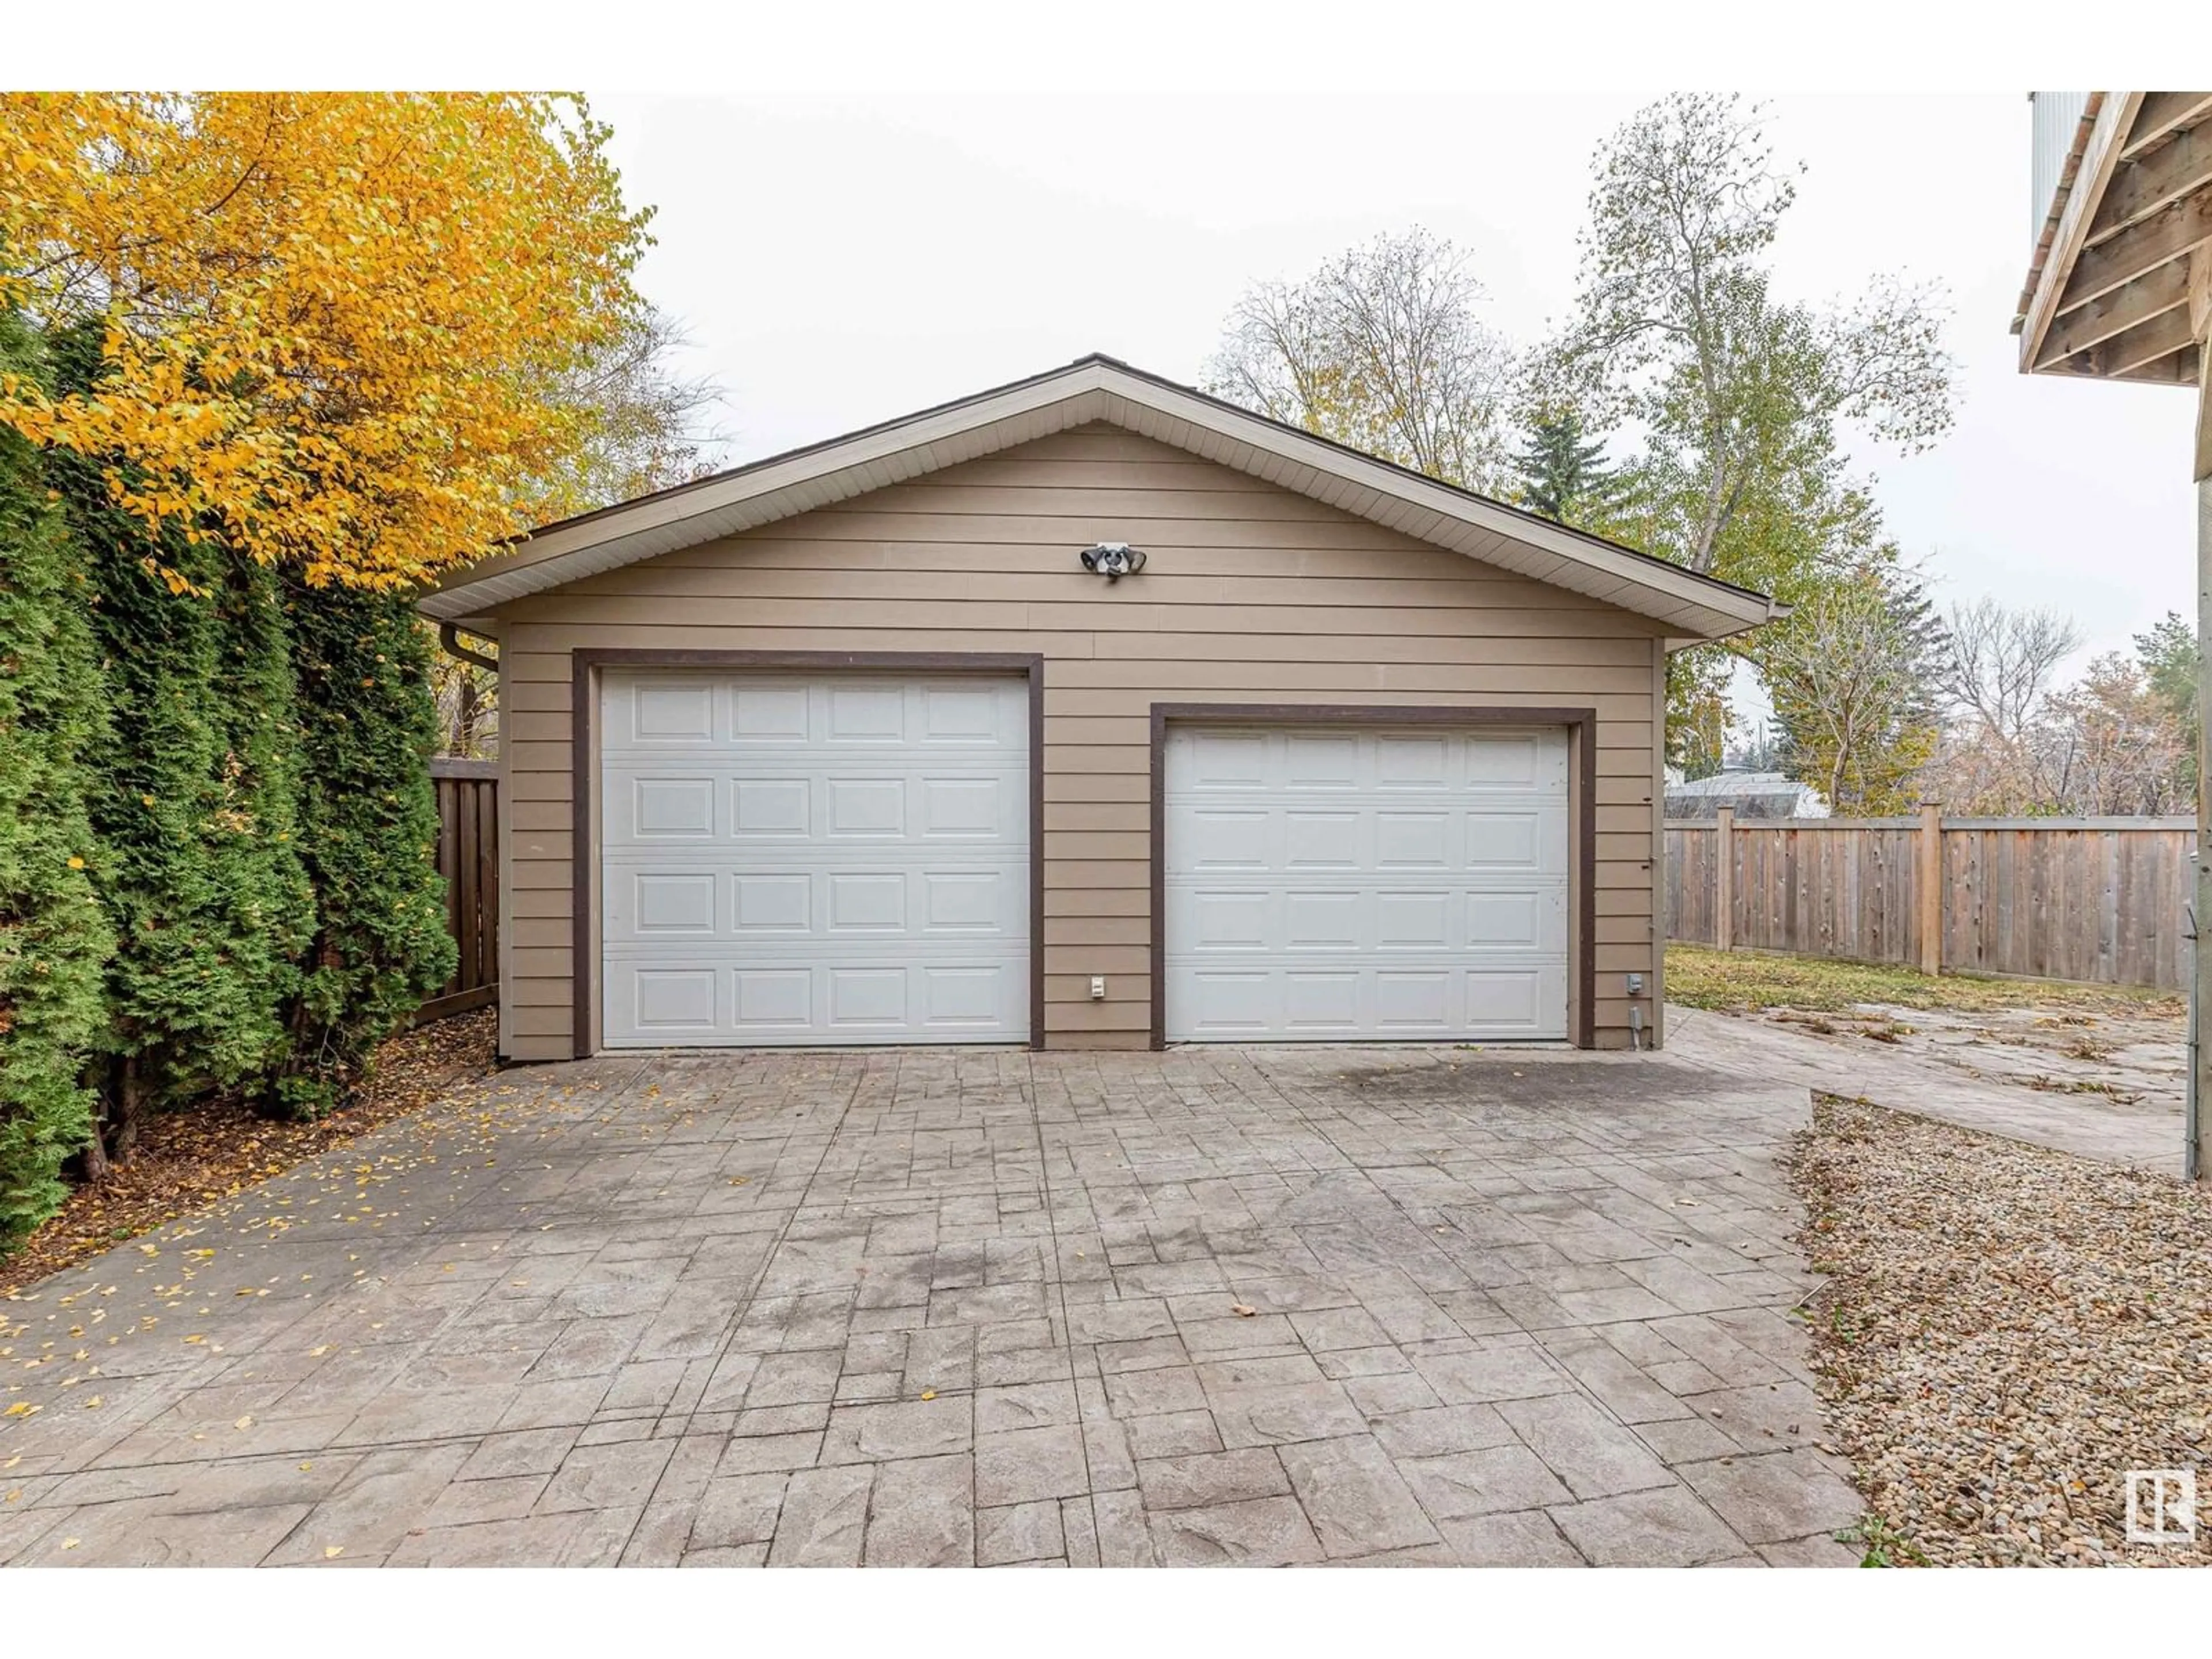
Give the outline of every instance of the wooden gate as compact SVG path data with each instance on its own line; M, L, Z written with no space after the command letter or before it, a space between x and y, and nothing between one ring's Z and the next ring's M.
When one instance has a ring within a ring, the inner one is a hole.
M447 882L448 927L458 947L457 966L451 980L416 1012L417 1024L495 1003L499 994L499 807L497 762L441 758L429 763L441 823L437 853L439 871Z

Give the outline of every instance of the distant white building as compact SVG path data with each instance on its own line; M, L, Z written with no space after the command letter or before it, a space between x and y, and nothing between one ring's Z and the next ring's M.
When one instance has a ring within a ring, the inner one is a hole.
M1679 775L1669 768L1665 793L1665 816L1671 819L1708 819L1715 817L1722 806L1732 807L1738 820L1807 818L1824 818L1832 815L1829 803L1815 788L1777 772L1726 771L1692 781L1679 781Z

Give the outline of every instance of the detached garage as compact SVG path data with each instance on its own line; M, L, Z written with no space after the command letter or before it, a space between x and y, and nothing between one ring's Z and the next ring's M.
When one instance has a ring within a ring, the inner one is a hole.
M1747 629L1777 612L1770 601L1367 457L1100 357L544 530L426 597L424 613L498 641L503 733L501 1050L517 1060L556 1060L617 1048L967 1043L1117 1048L1205 1042L1549 1041L1612 1047L1662 1035L1656 908L1666 652Z

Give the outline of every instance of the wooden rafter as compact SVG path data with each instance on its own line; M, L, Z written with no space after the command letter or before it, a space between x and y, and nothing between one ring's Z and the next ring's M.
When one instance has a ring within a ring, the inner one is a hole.
M2135 159L2124 161L2114 173L2092 222L2085 242L2093 247L2212 182L2212 119L2175 136L2172 141Z
M2185 267L2180 262L2171 262L2082 307L2062 315L2049 331L2034 367L2040 370L2136 326L2186 301L2189 294Z
M2063 312L2089 303L2212 241L2212 191L2202 191L2124 229L2100 245L2081 252L2066 276L2058 309Z
M2171 132L2195 125L2212 115L2212 91L2169 91L2142 94L2140 110L2129 131L2124 151L2130 155L2137 154Z
M2192 344L2192 337L2186 307L2178 306L2081 354L2080 371L2103 378L2120 378L2155 365Z
M2120 374L2099 377L2146 384L2191 386L2198 377L2199 349L2193 344Z

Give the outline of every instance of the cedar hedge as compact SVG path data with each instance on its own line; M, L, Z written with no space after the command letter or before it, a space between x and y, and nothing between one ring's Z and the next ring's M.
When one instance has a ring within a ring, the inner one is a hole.
M33 448L0 429L0 1252L59 1207L70 1172L92 1181L129 1156L145 1116L240 1091L269 1113L309 1117L344 1105L375 1050L451 973L453 955L434 859L439 823L426 763L436 740L428 647L405 597L315 586L235 555L211 529L155 531L113 505L111 458ZM65 391L98 370L97 334L37 335L0 310L0 368Z

